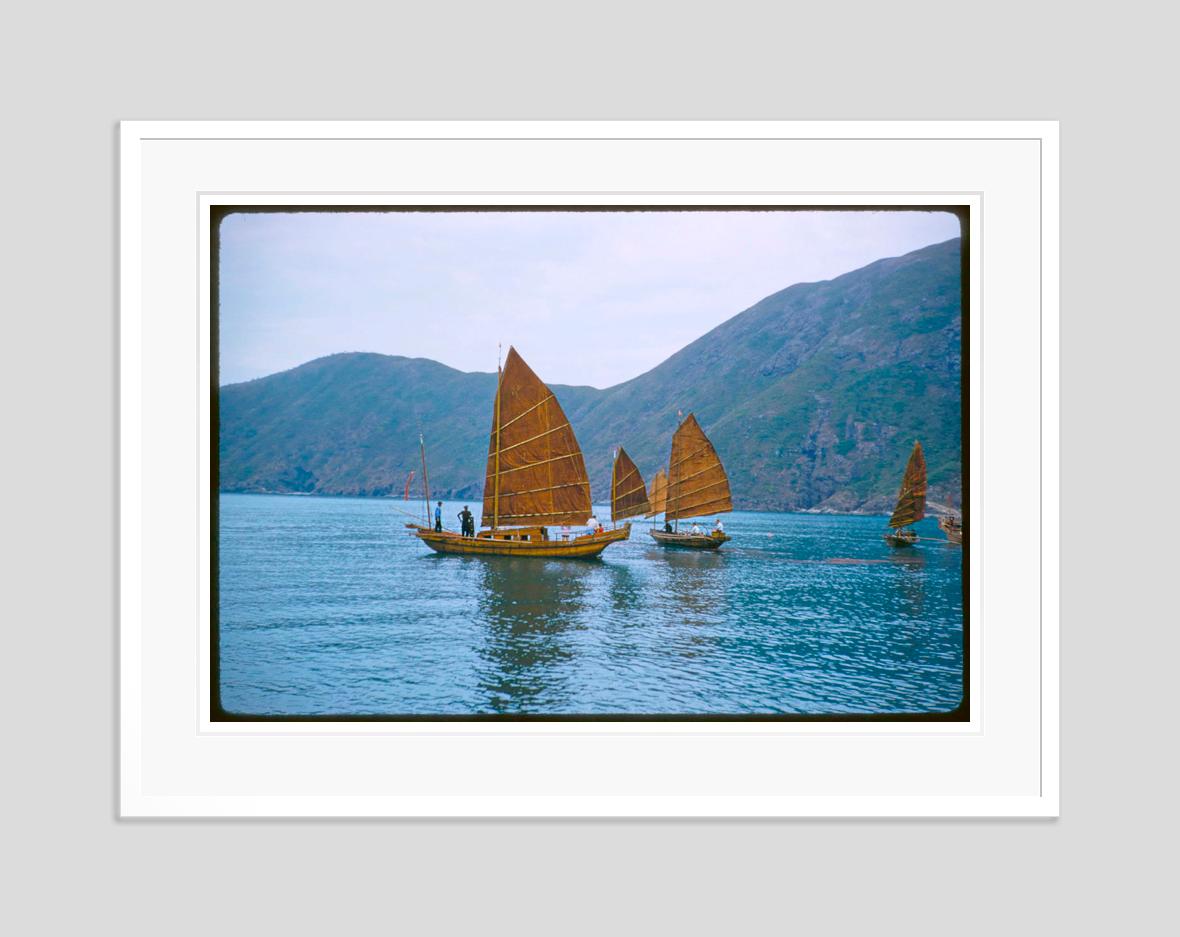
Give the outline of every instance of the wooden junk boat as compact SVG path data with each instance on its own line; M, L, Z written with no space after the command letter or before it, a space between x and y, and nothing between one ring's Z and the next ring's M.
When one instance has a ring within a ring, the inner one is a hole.
M679 531L679 520L727 513L733 510L728 478L717 452L691 412L674 433L665 489L659 486L659 474L653 481L653 500L658 498L660 502L652 504L654 514L662 508L665 518L664 529L653 528L648 532L661 546L715 550L731 538L720 532L694 534Z
M482 528L473 537L414 524L414 534L436 553L556 558L583 558L596 556L611 544L629 538L630 526L578 534L553 527L584 526L592 514L590 487L583 456L570 423L552 392L511 347L499 376L494 404L482 508Z
M940 528L946 535L948 541L952 544L956 544L961 545L963 538L963 527L961 519L958 515L944 515L939 518L938 524Z
M927 477L926 464L920 442L916 441L907 464L895 508L889 522L890 530L883 535L889 545L895 547L911 547L919 540L918 534L910 526L925 517Z

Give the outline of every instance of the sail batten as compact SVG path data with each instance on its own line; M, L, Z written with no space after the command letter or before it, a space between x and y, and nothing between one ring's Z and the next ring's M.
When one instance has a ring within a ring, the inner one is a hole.
M482 524L489 527L526 521L530 524L581 524L591 512L590 487L583 456L569 421L551 390L531 370L514 348L510 348L499 380L489 442L488 461L485 477Z
M637 467L621 446L616 455L612 471L611 515L613 522L647 512L650 508L646 487Z
M733 509L728 477L712 443L705 434L693 414L689 414L674 433L668 474L666 500L664 511L667 520L697 517L705 513L713 514L729 512Z
M644 516L649 517L662 513L665 509L667 489L667 472L662 468L657 471L652 481L649 499L650 507Z
M888 525L893 528L901 528L917 522L925 516L927 478L926 461L919 441L915 443L906 467L895 508Z

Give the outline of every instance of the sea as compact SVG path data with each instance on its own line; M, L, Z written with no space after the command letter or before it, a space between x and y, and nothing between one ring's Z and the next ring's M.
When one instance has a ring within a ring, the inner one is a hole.
M923 539L917 547L893 551L882 539L885 517L742 511L722 517L731 540L715 553L660 548L648 534L651 521L635 520L629 540L609 547L597 560L443 556L432 552L403 525L425 515L423 504L392 499L224 494L219 497L217 630L221 707L238 715L464 716L469 715L809 715L935 713L953 711L962 699L964 651L963 550L948 544L932 518L915 526ZM455 530L462 502L446 502L443 521Z

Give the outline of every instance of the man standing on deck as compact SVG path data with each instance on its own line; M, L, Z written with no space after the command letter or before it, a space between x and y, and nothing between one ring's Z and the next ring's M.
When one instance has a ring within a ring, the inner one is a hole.
M438 500L434 515L435 522L434 527L435 532L442 532L443 529L442 524L441 510L442 506L442 502Z
M464 505L463 511L458 515L461 523L461 534L465 537L474 536L474 519L467 505Z

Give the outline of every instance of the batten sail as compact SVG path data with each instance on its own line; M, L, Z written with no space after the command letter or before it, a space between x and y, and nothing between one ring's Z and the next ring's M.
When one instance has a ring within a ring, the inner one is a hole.
M591 512L590 487L583 456L570 423L553 394L514 350L510 348L500 377L494 406L482 511L482 525L489 527L583 523Z
M733 511L728 477L714 447L697 422L694 415L689 414L674 433L669 467L665 514L668 520L690 518Z
M891 528L900 528L912 524L925 517L927 477L926 464L920 443L916 441L907 464L896 506L889 522Z
M645 516L650 517L664 512L666 506L667 486L667 472L661 467L652 480L649 497L650 507Z
M612 523L650 511L650 505L644 481L638 469L621 446L615 457L612 473L611 500L611 509Z

